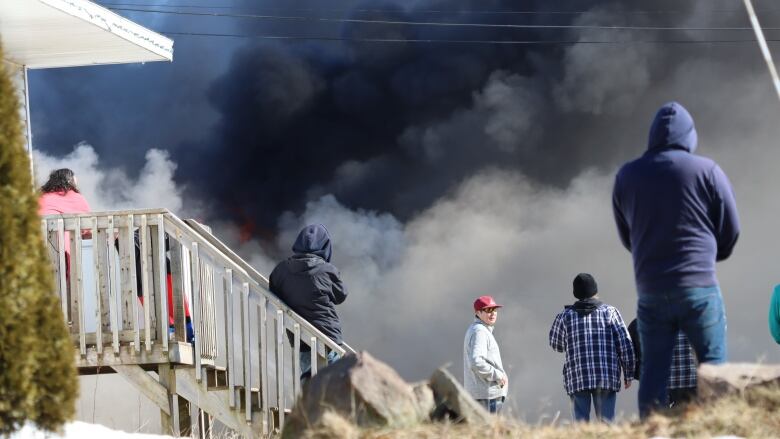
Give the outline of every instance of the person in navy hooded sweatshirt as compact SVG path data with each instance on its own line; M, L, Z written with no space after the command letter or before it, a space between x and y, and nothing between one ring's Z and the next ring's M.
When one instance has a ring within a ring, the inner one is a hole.
M294 254L277 265L272 272L269 279L269 289L298 314L339 345L343 342L340 322L335 306L344 302L348 294L337 268L331 264L332 249L330 236L325 226L321 224L305 226L300 232L292 248ZM309 346L302 342L299 355L302 378L310 377L311 359ZM328 365L338 360L338 354L332 350L328 356Z
M667 389L673 350L678 331L683 331L692 345L700 363L724 363L727 357L725 308L715 271L715 263L729 258L737 241L740 230L734 194L730 182L720 167L712 160L694 154L697 144L697 135L692 117L684 107L676 102L669 102L659 109L650 128L648 149L641 157L625 164L616 175L613 196L613 210L621 242L632 253L638 298L637 315L642 357L641 376L638 399L640 417L645 418L654 410L667 406Z

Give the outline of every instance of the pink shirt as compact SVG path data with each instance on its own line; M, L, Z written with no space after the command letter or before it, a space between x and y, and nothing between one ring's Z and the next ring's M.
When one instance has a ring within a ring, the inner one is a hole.
M79 193L71 190L64 193L60 192L51 192L42 194L39 200L39 215L67 214L68 213L85 213L91 210L85 198ZM69 232L64 232L64 241L66 244L65 252L68 257L70 254L70 249L68 244L70 241L70 236Z
M85 213L91 210L85 198L79 193L71 190L64 193L60 192L43 193L39 199L39 215L65 214L70 213Z

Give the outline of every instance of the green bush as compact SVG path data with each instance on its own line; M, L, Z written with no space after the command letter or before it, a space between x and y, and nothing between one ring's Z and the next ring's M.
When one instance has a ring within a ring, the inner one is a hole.
M29 159L25 151L17 97L4 63L0 61L0 435L16 431L28 420L44 429L54 431L74 415L78 386L74 362L74 352L57 298L52 293L54 284L45 254L38 215L37 193L33 188ZM4 58L0 46L0 59Z

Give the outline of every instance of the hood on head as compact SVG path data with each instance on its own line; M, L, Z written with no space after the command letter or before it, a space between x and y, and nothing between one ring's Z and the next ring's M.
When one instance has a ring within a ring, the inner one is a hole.
M677 102L670 102L663 105L657 112L650 129L648 143L648 150L670 148L676 148L685 150L692 153L696 150L698 139L693 120L691 115L682 105Z
M293 252L297 254L303 253L314 254L323 258L325 261L330 262L332 254L331 242L329 233L325 226L320 223L315 225L308 225L301 230L292 248Z
M581 316L587 316L600 307L604 303L599 300L595 298L592 297L588 298L579 300L572 305L570 307Z

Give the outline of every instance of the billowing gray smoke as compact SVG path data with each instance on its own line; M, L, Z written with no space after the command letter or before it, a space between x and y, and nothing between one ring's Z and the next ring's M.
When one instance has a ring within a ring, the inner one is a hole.
M774 251L780 245L774 164L780 162L780 108L755 43L587 44L520 46L306 42L271 44L255 41L215 41L177 37L177 61L169 65L44 72L33 75L33 114L37 149L59 156L83 139L92 144L106 167L125 166L130 174L143 166L147 148L168 149L178 184L186 186L183 204L198 200L216 231L238 245L237 222L255 222L258 240L242 243L241 251L266 273L286 254L299 227L312 221L327 224L334 238L334 262L341 268L353 293L341 309L347 342L373 351L410 379L422 379L446 361L460 374L462 339L474 297L489 293L505 304L496 331L510 375L510 396L516 413L531 420L568 410L560 375L562 358L547 347L547 331L555 313L571 301L571 280L577 272L590 271L599 282L602 299L619 307L627 321L634 317L635 296L629 255L619 244L610 211L611 182L618 164L644 151L648 126L656 108L666 100L679 100L693 113L701 137L698 153L716 158L734 183L744 231L733 257L718 269L727 305L731 359L780 361L780 349L769 340L765 320L770 289L778 280ZM418 2L355 6L354 17L439 21L679 26L746 26L745 14L736 3L702 0L687 2L601 2L593 1L529 2L521 8L589 11L584 14L531 16L424 12L431 10L518 10L517 2ZM749 31L506 30L353 25L335 29L320 23L307 28L253 21L224 26L238 33L295 32L353 38L536 39L578 41L688 39L727 40L753 38ZM755 2L767 27L778 24L780 15L770 2ZM185 18L172 17L155 24L158 30L181 30ZM633 414L635 390L620 395L621 408ZM104 109L106 95L126 98L126 105ZM296 2L290 8L313 6Z
M330 192L348 206L387 210L405 220L450 190L459 180L486 165L521 171L538 181L563 186L585 166L612 166L619 157L614 126L626 125L658 103L642 104L641 95L651 81L664 81L670 66L694 53L741 54L748 45L619 45L518 45L390 43L304 41L279 43L256 39L177 36L175 63L34 72L32 102L37 148L61 153L85 139L112 165L121 165L133 172L144 164L140 152L152 147L166 149L180 166L176 177L196 196L213 200L222 217L257 223L261 231L273 230L279 211L299 210L314 196ZM308 2L232 2L238 8L218 11L382 20L506 24L714 26L747 24L743 13L730 3L655 1L650 12L645 2L565 1L556 2L464 1L440 2L341 2L324 6ZM626 31L582 29L520 29L238 19L119 11L160 31L343 37L348 39L379 38L474 40L551 40L564 41L752 38L749 32ZM528 15L469 13L464 11L536 10L589 11L583 14ZM504 94L507 84L519 95ZM194 9L154 8L178 11Z

